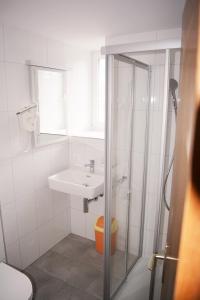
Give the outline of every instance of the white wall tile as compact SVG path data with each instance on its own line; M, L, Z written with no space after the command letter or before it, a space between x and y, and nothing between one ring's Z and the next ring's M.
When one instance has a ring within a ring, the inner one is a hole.
M151 114L150 129L151 127L150 134L150 150L152 154L159 154L161 151L161 146L162 128L162 119L163 121L162 112L160 111L152 111Z
M118 187L114 196L116 200L115 201L115 216L119 224L126 224L127 216L128 212L127 211L127 200L128 202L127 193L127 189L119 187ZM114 216L114 213L113 214Z
M19 232L19 236L22 237L31 232L35 230L37 226L36 211L35 194L30 192L26 193L28 194L23 194L22 196L18 196L16 200L16 204L17 216Z
M14 202L2 206L2 214L3 224L5 236L6 245L8 245L14 243L18 238L18 231L17 222L16 207Z
M6 26L4 31L5 39L5 57L6 63L2 62L4 51L3 36L2 27L0 26L0 135L1 142L0 153L0 196L3 206L2 211L5 230L6 242L8 248L9 262L20 268L25 267L38 257L39 245L41 255L70 232L70 225L69 200L67 195L58 193L54 193L48 189L48 176L67 167L69 159L67 143L53 145L32 151L30 141L30 135L21 130L16 116L16 112L31 102L30 95L29 78L28 67L24 65L28 59L33 63L43 65L50 64L59 67L64 67L65 61L65 53L66 49L62 43L51 41L49 44L49 51L47 51L47 39L41 36L37 35L18 29ZM19 236L20 237L21 257L19 251ZM30 153L23 153L28 150ZM12 161L7 160L11 157Z
M180 39L181 37L181 32L182 32L181 28L172 28L174 29L169 29L157 31L157 40L168 39Z
M52 149L51 152L52 157L51 158L51 170L52 174L55 173L56 173L65 169L68 167L68 144L66 143L62 143L56 145L51 148Z
M24 63L27 61L26 60L30 59L30 45L29 32L19 29L12 27L5 26L4 28L5 42L5 57L6 61L20 63Z
M142 52L140 53L135 53L127 55L130 56L130 57L145 63L149 65L155 65L155 61L156 57L155 53L151 52L152 53L146 52Z
M37 219L37 223L38 227L49 222L53 217L53 203L52 194L49 188L45 187L40 189L35 192L36 202Z
M52 221L50 221L50 222L42 226L38 229L39 239L40 256L44 254L46 252L52 247L53 247L54 243L54 238L53 233L52 235L54 229L54 225Z
M95 228L96 221L98 217L98 215L93 214L90 212L87 217L86 220L86 238L90 239L91 240L95 240L95 231L94 226Z
M6 112L0 112L0 139L1 143L0 152L0 160L6 159L10 157L11 155L11 146L9 130L9 121L8 116Z
M91 202L89 205L89 210L91 213L95 213L94 214L99 216L104 215L104 211L105 207L104 209L105 198L103 197L98 197L98 200L96 201Z
M3 233L1 223L0 225L0 262L3 261L5 261L5 251L3 237Z
M80 236L86 237L86 223L85 214L81 211L73 209L71 209L71 232Z
M148 172L147 187L147 191L156 195L157 195L159 187L158 184L159 180L160 168L160 156L158 155L152 155L149 157L148 168Z
M163 103L164 89L164 66L162 65L152 66L152 84L151 95L152 105L154 110L162 110Z
M171 62L170 60L171 65L178 65L178 66L180 70L180 64L181 54L181 50L172 50L171 53Z
M152 32L134 33L135 34L122 35L106 37L106 45L124 44L138 42L151 41L155 41L157 37L157 32L155 31L150 31Z
M140 227L134 227L130 226L129 231L129 253L137 255L139 252L140 233Z
M143 255L144 257L148 257L148 258L152 255L153 251L154 234L154 231L150 230L145 230L144 233L144 240L143 251Z
M160 50L159 52L158 50L155 56L155 65L162 65L164 68L165 62L165 54L166 56L165 50Z
M4 26L0 25L0 61L4 61L4 42L3 31L3 27Z
M34 151L33 156L34 163L35 181L35 185L36 189L38 189L49 186L48 185L48 176L53 175L53 174L51 171L51 157L52 159L51 149L50 147L46 147L38 150Z
M144 161L144 154L136 153L134 151L133 156L133 161L132 166L133 164L132 171L132 188L135 190L141 191L143 186L143 179Z
M84 163L88 163L91 159L94 159L95 161L96 168L101 167L104 161L104 150L101 149L101 146L105 144L104 143L102 140L102 143L98 146L99 145L95 143L92 145L86 143L85 146L85 155L83 159Z
M65 44L61 42L53 40L48 39L47 44L47 57L48 65L53 66L59 68L65 68L66 60L66 52Z
M5 64L2 62L0 62L0 111L6 111L7 109L6 92L6 83L5 68Z
M146 216L145 221L145 228L148 230L152 230L152 232L155 228L156 215L158 202L157 195L157 194L148 193L146 199L146 205L145 212Z
M133 146L134 152L140 153L144 153L145 151L145 141L146 123L146 112L144 111L136 111L134 112L133 135Z
M13 166L14 186L15 192L17 197L21 197L20 196L25 194L26 195L33 192L35 186L34 169L35 166L33 161L33 157L32 153L29 153L19 156L13 160Z
M124 251L125 249L125 240L127 239L125 239L127 231L126 230L125 224L119 224L117 234L117 249L122 250L120 251Z
M141 214L142 196L142 191L133 190L131 201L130 214L130 225L135 227L139 227L140 226L141 218Z
M20 249L22 264L22 268L24 269L35 261L39 256L39 241L38 232L36 231L34 231L21 238L19 242L20 244Z
M19 242L17 239L17 241L11 244L7 245L6 250L7 250L8 264L9 264L17 268L22 269L22 265L20 251Z
M14 157L15 157L22 154L23 152L27 152L28 149L29 151L31 146L30 143L31 143L30 136L31 138L30 133L25 132L24 130L20 128L19 121L17 117L15 112L8 112L9 123L9 127L11 143L11 156Z
M175 115L174 111L170 111L168 112L167 129L167 133L166 150L166 155L169 155L171 157L173 156L175 144L176 130L176 122Z
M53 216L55 216L62 213L62 212L66 212L67 210L70 206L70 202L69 195L55 191L51 191L52 195L52 199L53 203L52 202L53 212Z
M14 200L14 192L13 177L12 168L12 164L10 160L6 161L0 162L0 200L2 205L9 204L7 203L12 203Z
M70 143L70 165L75 165L82 166L84 165L85 157L85 144L83 143L81 143L76 140L76 141L72 139ZM83 160L84 158L84 162Z
M67 235L70 233L69 224L68 211L63 211L63 212L59 214L54 217L54 244L56 244L57 243Z
M74 195L70 195L70 206L72 209L79 210L81 211L83 207L83 198L80 196Z
M31 33L29 36L30 42L30 59L32 64L44 65L45 67L47 64L47 40L45 37L35 34Z
M29 80L28 67L24 65L20 64L12 63L6 63L6 78L7 94L8 110L10 111L14 111L16 112L21 109L25 106L31 103Z

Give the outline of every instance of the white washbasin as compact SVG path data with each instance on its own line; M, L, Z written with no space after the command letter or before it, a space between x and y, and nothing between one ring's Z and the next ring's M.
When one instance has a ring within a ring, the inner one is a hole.
M80 169L69 168L49 177L48 176L48 181L50 189L69 194L72 194L81 196L84 198L92 199L98 196L104 192L104 176L95 173L91 173L84 171Z

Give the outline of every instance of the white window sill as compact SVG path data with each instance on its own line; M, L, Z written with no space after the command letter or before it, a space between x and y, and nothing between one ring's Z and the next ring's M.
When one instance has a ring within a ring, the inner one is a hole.
M83 137L87 138L102 139L103 141L104 137L104 131L80 131L80 132L78 131L76 132L71 132L67 135L74 137Z

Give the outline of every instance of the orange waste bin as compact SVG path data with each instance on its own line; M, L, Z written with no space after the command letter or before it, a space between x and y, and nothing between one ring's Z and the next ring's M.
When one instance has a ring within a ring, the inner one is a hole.
M104 250L104 216L100 216L97 220L95 226L95 231L96 247L96 251L101 254L103 254ZM112 256L115 252L116 248L116 238L117 234L118 226L117 222L115 218L112 218L111 233L111 254Z

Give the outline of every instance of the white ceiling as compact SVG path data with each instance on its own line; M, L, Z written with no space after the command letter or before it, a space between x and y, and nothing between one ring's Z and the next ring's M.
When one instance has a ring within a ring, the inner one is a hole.
M72 44L81 45L88 48L97 47L103 43L105 36L109 36L118 35L164 29L180 27L182 14L185 0L0 0L0 21L36 32Z

